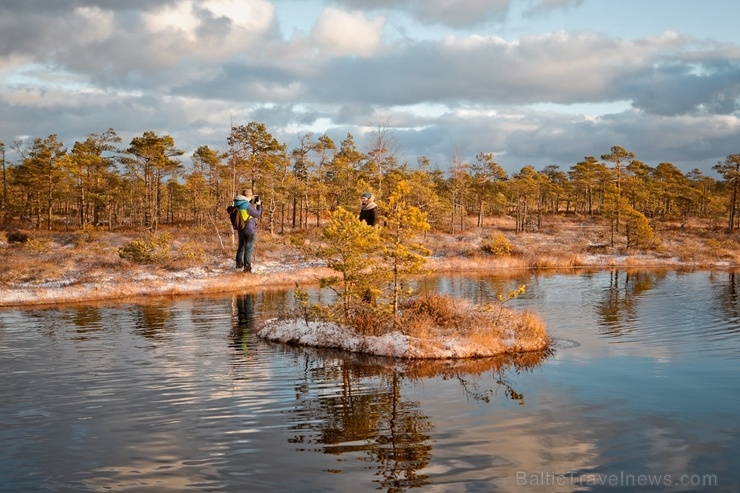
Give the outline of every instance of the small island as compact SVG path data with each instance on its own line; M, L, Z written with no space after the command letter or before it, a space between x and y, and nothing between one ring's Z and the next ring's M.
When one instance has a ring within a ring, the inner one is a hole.
M552 340L545 331L545 326L536 314L529 312L517 312L501 305L477 306L469 302L442 295L429 295L410 300L403 310L401 316L402 321L409 324L394 324L390 318L387 322L375 321L373 335L337 322L288 318L269 319L259 328L257 335L268 340L294 345L333 348L360 353L406 359L439 359L487 357L526 352L545 351L550 347Z
M439 294L416 295L408 285L411 277L425 272L426 259L432 252L418 241L419 236L430 229L425 213L405 201L409 185L401 180L390 197L383 227L371 226L363 222L354 214L340 207L323 230L319 244L297 245L309 255L320 259L336 274L320 278L320 286L331 290L335 296L333 304L309 303L307 292L296 286L294 294L296 300L295 308L278 318L266 321L257 331L257 335L268 340L297 345L333 348L362 353L408 359L437 359L486 357L515 353L547 350L551 343L543 322L537 315L529 311L517 312L503 305L526 291L524 284L508 293L500 294L495 303L479 304Z

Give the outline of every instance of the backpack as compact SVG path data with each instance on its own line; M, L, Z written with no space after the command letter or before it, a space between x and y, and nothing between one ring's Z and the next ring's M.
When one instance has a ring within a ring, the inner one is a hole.
M245 228L246 224L239 209L233 205L229 205L226 209L233 228L235 230L241 230Z

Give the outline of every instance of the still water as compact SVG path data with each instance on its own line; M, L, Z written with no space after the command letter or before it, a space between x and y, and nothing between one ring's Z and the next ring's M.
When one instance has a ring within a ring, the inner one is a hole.
M219 298L185 298L129 303L0 311L0 492L302 492L683 491L740 492L740 288L734 273L602 272L509 278L476 276L429 277L418 287L485 302L526 282L528 291L509 305L538 311L557 341L553 354L453 362L404 362L324 350L289 347L260 340L250 330L292 302L292 292L268 292Z

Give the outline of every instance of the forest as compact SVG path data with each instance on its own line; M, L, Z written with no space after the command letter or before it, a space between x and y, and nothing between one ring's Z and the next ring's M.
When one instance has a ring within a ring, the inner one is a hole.
M368 190L375 195L382 211L384 199L402 179L409 184L406 202L425 212L435 231L454 233L475 225L480 227L486 217L505 215L515 218L516 232L539 230L547 214L599 217L611 225L612 237L626 238L626 247L649 247L654 221L684 221L697 217L716 227L734 231L738 226L737 207L740 178L740 154L730 155L712 167L719 178L708 177L697 168L685 174L668 161L650 167L628 150L616 145L600 156L587 156L564 171L554 164L538 171L527 164L511 176L497 163L493 153L479 152L473 163L454 156L445 172L423 155L415 163L399 162L399 145L391 129L378 124L361 150L350 133L338 144L326 135L301 134L296 147L291 149L273 137L264 123L254 122L232 126L222 151L201 145L187 159L172 137L148 130L125 145L114 129L92 134L69 149L55 135L10 143L18 162L6 161L6 144L1 142L2 188L0 219L5 228L68 230L90 224L114 230L123 227L145 227L154 231L161 224L202 227L225 222L225 208L241 188L250 188L261 197L263 208L262 229L274 233L317 226L340 207L357 210L359 195Z

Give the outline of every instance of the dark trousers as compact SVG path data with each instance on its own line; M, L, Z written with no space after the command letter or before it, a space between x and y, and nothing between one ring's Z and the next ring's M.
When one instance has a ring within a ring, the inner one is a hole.
M238 246L236 256L237 267L243 267L247 270L251 270L254 247L256 240L256 232L248 233L245 228L238 231Z

